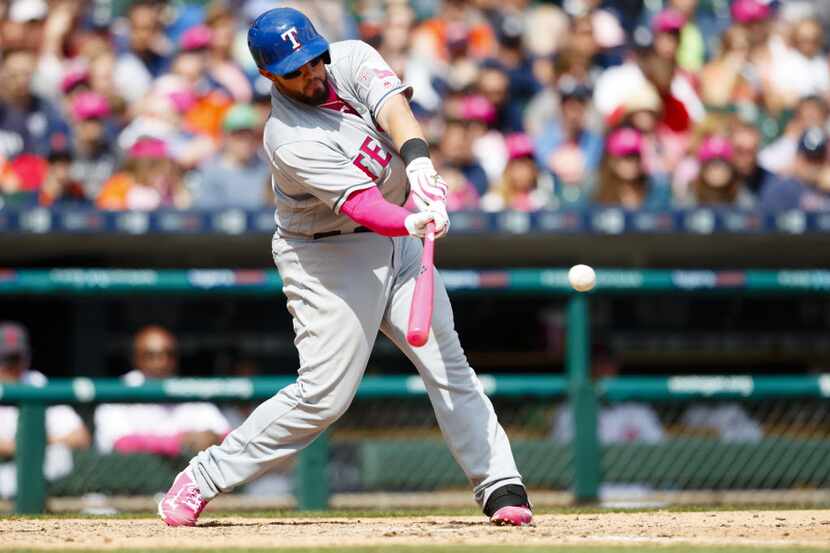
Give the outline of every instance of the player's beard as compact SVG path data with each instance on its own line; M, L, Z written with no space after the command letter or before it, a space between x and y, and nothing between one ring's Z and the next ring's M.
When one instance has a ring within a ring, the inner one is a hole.
M314 79L308 84L320 82L322 86L316 87L316 91L311 94L310 96L305 94L305 92L294 95L292 95L293 98L303 103L314 106L318 106L324 103L328 97L328 76L327 72L322 79Z

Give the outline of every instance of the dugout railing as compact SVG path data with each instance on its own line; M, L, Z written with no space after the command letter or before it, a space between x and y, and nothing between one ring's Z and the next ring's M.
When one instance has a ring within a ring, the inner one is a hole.
M441 271L449 292L568 295L566 376L484 376L485 388L492 397L527 396L551 399L566 396L575 429L569 451L533 447L535 466L566 454L569 462L540 476L528 478L533 485L568 485L576 502L596 501L603 478L621 481L649 482L662 487L733 486L752 487L761 481L784 487L827 488L830 471L825 460L830 459L830 436L805 431L747 443L723 443L704 437L686 437L633 447L600 445L597 428L600 402L651 401L671 404L699 400L772 400L788 402L795 398L820 403L819 422L825 422L824 410L830 391L830 376L753 377L749 376L680 376L664 378L621 377L593 382L590 377L589 303L591 295L673 293L762 295L827 294L830 290L830 271L672 271L598 270L597 288L589 294L575 293L568 285L566 269L520 269L496 271ZM16 512L33 513L44 511L47 489L42 468L46 441L44 415L46 405L62 403L137 402L170 402L201 399L218 401L266 399L293 378L174 379L130 387L117 380L56 379L41 388L15 384L0 386L0 403L20 405L16 458L18 485ZM202 293L277 294L281 281L274 271L55 270L10 270L0 272L0 294L15 295L198 294ZM303 509L326 508L329 496L325 474L329 447L325 434L302 453L297 469L297 506ZM357 399L426 396L418 377L378 377L364 378ZM428 454L449 456L445 450L407 449L407 457ZM395 461L388 448L377 453L375 463L382 464ZM703 479L694 474L717 474Z

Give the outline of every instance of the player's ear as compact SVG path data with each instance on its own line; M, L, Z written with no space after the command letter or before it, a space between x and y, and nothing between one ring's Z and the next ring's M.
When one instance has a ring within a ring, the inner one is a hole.
M264 69L260 68L258 68L259 73L264 77L272 81L274 81L275 77L275 75Z

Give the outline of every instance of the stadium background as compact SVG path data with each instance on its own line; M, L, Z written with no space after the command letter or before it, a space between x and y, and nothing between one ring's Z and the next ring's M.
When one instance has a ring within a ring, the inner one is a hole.
M721 388L722 398L631 397L595 396L611 416L634 416L632 434L603 443L603 466L615 497L630 500L675 490L796 491L798 500L826 501L827 406L820 378L828 362L827 236L826 143L807 132L827 125L826 6L819 2L704 1L642 2L421 1L395 2L305 0L292 4L308 12L328 39L359 38L372 42L422 94L415 105L434 143L436 162L454 183L453 233L437 247L439 267L459 271L490 269L475 287L452 292L457 327L473 366L484 375L555 377L554 393L494 397L498 414L534 469L533 488L566 492L573 487L572 453L555 424L575 381L566 379L569 294L562 288L504 286L507 268L548 269L578 263L621 269L682 269L659 294L632 286L632 294L599 294L590 298L590 365L599 377L787 376L807 390L755 397ZM52 378L117 378L129 369L133 333L146 324L162 324L179 340L180 377L292 376L297 366L289 317L280 293L233 293L272 267L269 246L274 220L260 166L237 172L222 163L230 135L246 141L261 124L267 95L237 44L253 14L284 2L135 2L153 29L148 51L131 54L128 3L15 0L3 4L3 76L20 79L21 60L37 61L25 87L44 101L23 114L47 119L46 126L20 124L19 99L10 85L2 91L3 162L0 201L0 319L22 322L31 335L32 367ZM360 399L331 433L328 481L332 492L464 490L423 397ZM84 497L80 507L101 507L95 493L150 496L164 488L179 459L104 459L93 449L75 453L75 473L49 485L53 496ZM634 155L641 159L642 188L600 195L609 141L616 129L640 125ZM207 292L197 273L183 273L189 284L178 289L108 290L100 281L139 274L108 271L237 269L200 276L232 280ZM613 85L609 73L650 61L656 74L670 70L670 91L646 76L607 110L597 102L603 88L630 85L630 74ZM745 294L748 269L797 270L801 285ZM381 337L366 374L375 377L413 374L409 363ZM701 164L731 166L730 193L713 198L702 192ZM720 37L745 32L761 41L725 61ZM88 123L101 125L104 140L90 153L77 141ZM578 140L564 139L563 110L580 108ZM230 20L236 37L222 54L211 49ZM750 128L759 130L757 148L744 167L741 157ZM74 404L94 435L94 402ZM102 483L93 476L112 461L121 480ZM208 188L209 174L221 168L228 189ZM160 178L135 167L162 161L168 165ZM653 467L680 463L690 471L667 476ZM82 290L31 283L43 277L59 284L73 279ZM812 78L794 84L791 67L807 67ZM694 407L711 411L708 422L693 422ZM390 469L366 480L369 461ZM803 463L785 473L793 451L801 451ZM49 271L55 268L97 269L68 276ZM732 90L717 89L727 73L737 80ZM818 47L800 39L819 28ZM728 437L729 428L746 429L744 437ZM673 38L679 50L666 58ZM743 471L723 472L737 463Z

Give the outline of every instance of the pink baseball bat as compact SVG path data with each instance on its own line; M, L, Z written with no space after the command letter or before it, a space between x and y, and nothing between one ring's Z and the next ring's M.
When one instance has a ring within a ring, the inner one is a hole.
M434 221L427 224L427 230L424 242L422 259L412 299L408 324L407 340L412 346L417 347L423 346L428 340L433 310L434 280L434 250L435 228Z

